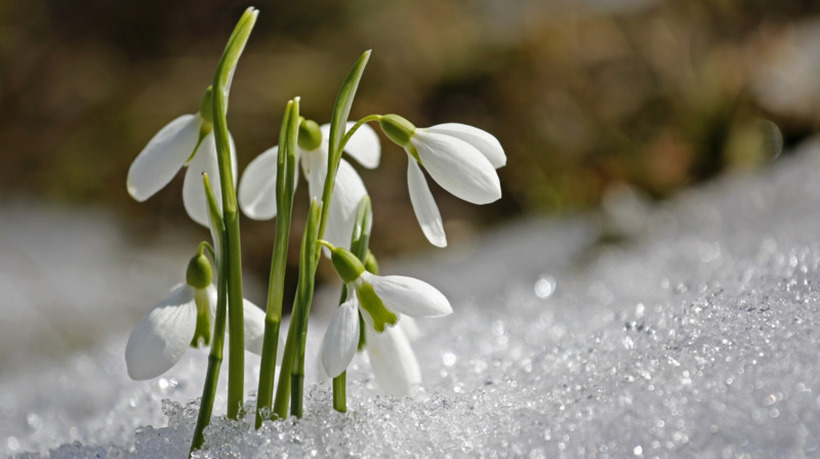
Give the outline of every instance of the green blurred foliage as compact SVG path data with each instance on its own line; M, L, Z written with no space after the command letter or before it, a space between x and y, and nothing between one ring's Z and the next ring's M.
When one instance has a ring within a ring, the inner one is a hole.
M476 125L497 135L508 153L508 165L500 171L505 198L491 206L475 207L449 196L432 183L451 241L468 238L476 227L521 214L569 211L596 205L612 184L630 183L658 199L731 168L751 168L767 163L776 152L777 124L788 146L816 129L816 119L772 113L757 103L747 89L761 46L797 21L817 16L815 2L746 0L656 2L640 1L477 0L261 2L259 21L237 72L231 96L229 122L238 147L240 172L256 154L274 144L284 103L296 94L302 96L303 115L326 123L338 86L352 61L366 48L374 51L351 116L396 112L420 126L455 121ZM229 32L247 4L224 1L133 2L29 0L0 3L0 140L1 149L0 190L5 196L32 195L74 203L99 202L119 212L132 226L134 235L146 237L157 224L192 225L182 211L180 179L142 205L131 201L124 187L129 164L153 134L174 117L195 111ZM385 140L382 166L377 172L361 171L374 202L376 251L390 254L426 244L411 211L405 184L406 155ZM263 273L267 268L273 225L248 221L243 228L250 266ZM295 216L306 214L306 198L298 194Z

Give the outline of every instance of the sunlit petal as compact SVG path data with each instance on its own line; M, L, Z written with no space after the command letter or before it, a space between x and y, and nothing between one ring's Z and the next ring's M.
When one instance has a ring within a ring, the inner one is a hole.
M207 173L219 208L222 209L222 201L221 184L214 133L210 132L202 141L195 155L188 163L183 184L183 200L184 206L190 218L200 225L208 227L210 220L202 177L203 172ZM229 137L231 148L232 171L237 169L235 149L232 137ZM232 172L235 182L235 176Z
M125 352L128 375L135 380L149 379L163 374L178 362L193 338L196 326L197 309L194 300L194 289L184 284L179 284L171 290L168 297L154 307L139 321L129 337Z
M415 214L424 234L431 243L438 247L447 247L446 235L443 226L442 220L436 203L429 188L426 180L418 164L414 158L408 157L408 188L411 201Z
M361 200L367 193L363 182L353 167L346 160L341 160L337 172L336 181L332 195L330 207L328 211L328 219L324 235L324 239L339 247L349 248L357 213L358 206Z
M421 163L435 181L447 191L459 198L475 204L486 204L500 199L501 195L500 182L496 171L490 161L475 148L466 142L451 136L426 131L418 128L411 141L416 148Z
M241 209L248 217L258 220L267 220L275 217L277 212L276 199L277 166L278 156L278 145L265 151L255 158L246 168L239 183L238 192L238 199Z
M353 299L347 301L337 308L324 337L321 348L321 359L324 370L328 377L334 378L346 370L356 352L360 334L357 302L354 295Z
M414 386L421 384L422 380L418 361L402 329L398 327L386 328L383 333L376 333L371 329L367 329L367 350L371 366L378 384L382 392L388 395L397 396L408 395Z
M455 137L468 143L477 149L481 154L485 156L496 169L506 165L507 158L499 141L491 134L481 129L469 125L458 123L446 123L430 127L425 129L426 131L448 135Z
M423 335L418 325L416 320L412 317L404 315L406 316L401 316L397 324L399 328L401 328L404 333L411 342L415 341Z
M147 199L170 182L193 152L197 142L202 121L200 116L188 114L175 119L160 130L148 143L131 164L127 179L127 188L130 195L139 202Z
M369 169L373 169L379 166L381 149L379 138L375 130L367 124L363 124L358 129L350 138L346 146L344 151L364 167ZM355 123L349 122L346 129L350 129Z
M196 153L187 166L183 184L183 204L190 218L199 224L205 226L209 225L209 216L202 176L203 171L207 173L218 205L221 210L222 202L221 189L216 152L213 133L209 133L202 141Z
M345 147L345 151L362 166L369 169L374 169L379 165L381 149L379 138L375 130L367 124L362 124L351 137ZM325 124L320 127L322 134L324 145L329 145L330 124ZM345 131L350 130L356 123L352 121L346 123Z
M365 271L361 276L361 279L371 284L373 289L388 309L406 315L416 317L441 317L452 313L452 308L446 297L436 288L421 280L405 276L377 276Z
M323 193L324 181L327 169L327 160L326 143L318 149L310 152L301 151L301 163L304 174L309 187L309 199L315 198L320 201Z
M249 300L244 299L244 315L245 334L244 339L245 349L260 356L263 348L265 321L265 312Z

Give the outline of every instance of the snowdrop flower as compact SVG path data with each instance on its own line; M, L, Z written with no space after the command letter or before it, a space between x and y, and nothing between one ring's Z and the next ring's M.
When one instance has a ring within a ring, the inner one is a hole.
M394 396L403 396L409 394L412 388L422 383L421 371L415 354L410 344L411 338L404 325L412 320L412 317L406 316L400 319L397 326L388 328L382 333L377 333L370 330L365 330L367 341L366 351L377 383L382 393Z
M336 270L348 287L350 298L338 308L328 328L322 344L321 358L324 371L331 378L338 376L347 368L356 351L360 334L359 311L367 325L367 345L373 367L383 391L396 395L406 394L411 386L420 382L420 374L417 361L406 336L400 327L391 327L397 323L401 315L416 317L441 317L452 313L451 305L444 295L434 287L420 280L404 276L378 276L366 271L362 263L351 252L321 241L331 252L331 259Z
M203 98L200 113L182 115L163 127L148 143L131 164L127 180L127 188L130 195L139 202L143 202L167 185L182 167L187 166L183 186L183 204L190 218L200 225L208 226L209 219L201 175L203 171L214 179L212 184L217 202L221 206L221 189L216 148L211 117L211 90L210 87ZM237 168L234 142L230 137L232 168L233 172Z
M423 232L432 245L444 248L447 244L440 213L419 165L423 166L436 182L454 196L474 204L488 204L501 198L500 182L496 170L506 164L506 156L497 138L482 130L465 124L449 123L426 128L417 128L403 117L391 114L380 117L380 126L387 137L406 150L408 157L408 187L412 205Z
M240 207L248 217L259 220L270 219L276 217L276 186L278 145L262 153L248 165L239 183L238 196ZM350 241L355 221L357 207L360 201L367 193L363 182L350 163L342 159L339 165L328 215L324 238L336 245L347 246ZM327 171L328 145L330 125L326 124L319 127L314 121L304 120L300 123L298 144L296 153L309 187L309 198L321 200ZM345 148L346 152L364 167L372 169L378 166L380 158L380 144L376 132L367 125L362 125L351 137ZM355 123L347 124L347 130Z
M201 344L208 345L217 301L217 290L211 283L212 277L210 264L204 256L200 254L191 259L186 276L186 281L173 287L166 298L159 303L140 319L129 337L125 352L128 375L135 380L142 380L154 378L166 372L178 362L188 346L197 347ZM244 300L245 349L261 355L264 330L265 313L249 301Z

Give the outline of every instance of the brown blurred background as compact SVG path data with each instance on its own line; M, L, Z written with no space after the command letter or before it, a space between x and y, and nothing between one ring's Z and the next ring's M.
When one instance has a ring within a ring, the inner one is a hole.
M284 102L300 94L304 116L326 123L340 82L357 56L365 49L374 49L351 116L396 112L422 126L458 120L495 133L507 151L508 165L500 171L504 198L480 208L457 200L431 182L451 243L467 240L478 230L523 215L573 212L598 205L609 192L628 184L649 200L662 199L687 186L731 170L759 168L817 129L820 96L820 8L814 1L702 0L658 2L635 0L423 0L403 1L351 0L255 3L262 13L233 80L229 120L238 148L240 171L259 153L275 143ZM0 196L34 198L73 205L98 204L119 215L135 241L149 240L164 227L185 227L208 236L185 216L181 200L181 177L142 205L131 200L124 187L129 163L158 129L176 116L195 111L231 29L247 4L243 2L58 0L0 1ZM374 248L377 254L392 255L428 246L415 220L406 191L406 155L393 145L384 141L382 166L374 172L359 169L375 202ZM274 224L242 220L246 266L266 277ZM305 186L299 187L293 241L297 241L306 207Z

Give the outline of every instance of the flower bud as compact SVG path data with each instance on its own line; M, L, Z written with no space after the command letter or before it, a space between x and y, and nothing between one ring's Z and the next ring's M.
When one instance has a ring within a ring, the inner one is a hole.
M197 289L203 289L207 287L211 284L213 277L212 267L207 257L200 252L191 259L188 265L186 273L186 281L188 285Z
M388 138L399 146L404 147L408 146L416 128L412 123L403 117L395 114L390 114L384 115L379 119L381 129Z
M207 122L211 124L213 123L213 94L212 86L209 85L201 101L200 106L200 116Z
M379 266L376 258L370 250L368 250L366 255L365 262L365 267L368 272L375 274L379 274Z
M331 260L336 271L345 283L350 283L358 279L365 270L365 268L361 261L351 252L343 248L325 244L331 250Z
M305 151L312 151L318 149L321 144L322 138L322 133L318 124L312 120L302 119L299 125L298 134L298 146Z

